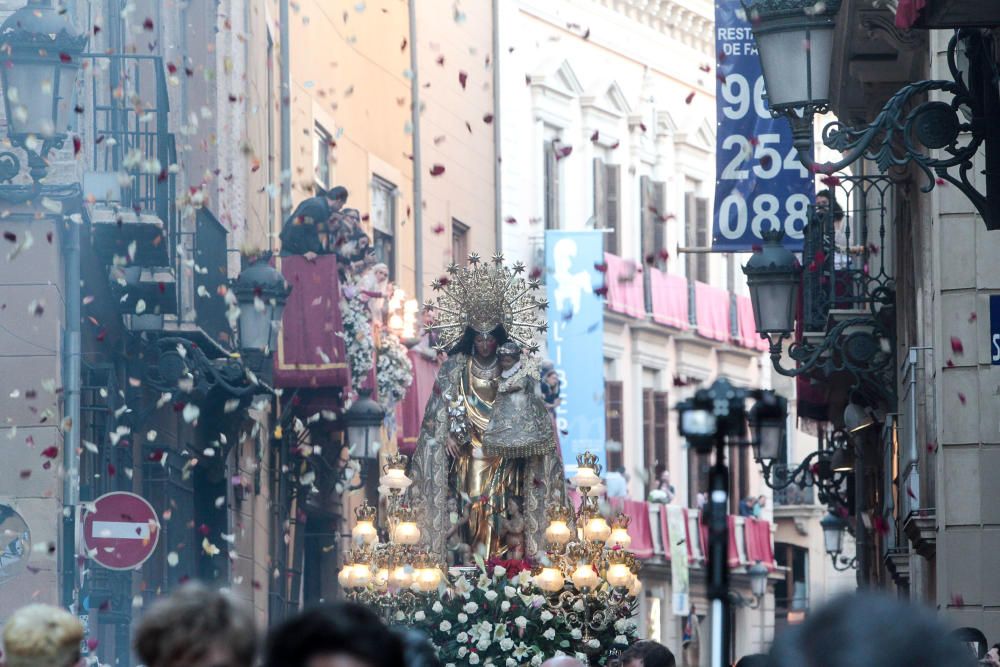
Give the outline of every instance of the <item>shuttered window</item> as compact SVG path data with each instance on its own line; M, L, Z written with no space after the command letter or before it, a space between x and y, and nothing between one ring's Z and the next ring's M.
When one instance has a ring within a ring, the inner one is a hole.
M606 438L607 442L617 445L613 447L609 447L607 455L608 470L615 470L624 465L623 448L623 384L619 381L605 381Z
M545 229L560 229L559 213L560 191L559 166L555 148L554 141L550 140L544 142L544 217Z
M646 265L656 267L662 270L666 270L666 261L660 252L666 248L666 188L665 183L656 181L646 175L640 178L641 228L642 232L641 243L642 256Z
M620 165L605 164L601 158L595 158L593 164L594 194L594 214L597 228L610 230L605 234L605 251L615 255L621 255L620 240L619 234L621 197L620 192Z
M708 199L696 197L693 193L687 193L685 197L685 218L687 230L686 239L688 246L695 249L704 249L710 247L710 239L708 213ZM710 255L706 252L693 252L687 254L687 278L705 283L709 283L709 261Z
M661 464L666 467L668 463L669 405L667 393L648 388L643 390L643 419L645 467L651 484L655 484L655 473L657 466Z

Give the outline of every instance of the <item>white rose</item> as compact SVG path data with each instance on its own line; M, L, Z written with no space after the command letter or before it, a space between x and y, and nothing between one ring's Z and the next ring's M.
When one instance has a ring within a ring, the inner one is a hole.
M439 630L442 632L448 632L452 626L450 622L444 619L439 626Z
M491 643L489 638L483 638L477 642L476 646L479 651L485 651L489 648Z
M615 636L614 643L617 644L627 645L628 641L625 635L620 634Z
M418 610L418 611L414 613L414 620L418 621L422 621L426 618L425 614L422 610Z
M528 621L524 616L518 616L515 620L515 624L518 628L522 629L526 628Z
M600 640L596 639L590 639L588 642L588 646L591 648L600 648L601 644Z
M617 632L621 633L625 632L626 628L626 619L620 619L615 622L614 627Z
M541 665L542 663L542 658L540 655L536 654L531 659L530 663L533 667L537 667Z
M456 637L456 641L460 643L466 643L468 640L468 634L465 632L460 632Z
M580 661L584 664L588 664L589 658L586 654L579 652L575 653L575 658Z
M518 575L517 580L519 585L524 585L528 584L531 580L532 576L529 570L522 570Z
M504 593L507 598L513 598L516 594L516 589L511 586L505 586Z
M516 667L518 663L515 659L511 658L507 658L506 661L506 667Z
M443 607L440 602L441 601L435 601L433 605L432 606L432 611L436 613L441 613L443 609Z
M577 640L581 639L582 635L581 630L577 628L573 628L571 631L571 638L575 640Z
M539 607L544 604L545 600L544 596L540 595L534 595L531 599L531 603L535 608ZM582 607L582 602L581 605Z
M475 653L471 653L473 654L470 654L468 660L469 664L479 664L480 660L479 655Z
M463 646L458 648L457 653L456 652L457 657L462 658L468 653L468 649Z
M469 614L473 614L477 612L478 608L477 603L473 602L467 602L463 607L463 611Z
M551 620L552 620L553 616L549 611L545 610L543 610L540 615L540 617L543 622L547 622Z
M513 640L509 638L505 638L500 641L499 645L502 651L509 651L513 648L514 644Z
M572 607L574 611L576 611L580 612L584 611L584 605L582 601L583 600L577 600Z
M543 637L548 640L552 641L555 637L555 629L553 628L549 628L543 633Z
M457 616L457 620L461 623L463 623L467 622L468 618L468 616L464 613L460 612Z
M506 612L509 611L510 607L510 602L505 600L501 603L500 607L502 612Z
M498 596L497 592L493 590L490 590L485 593L485 597L489 602L495 601Z
M405 614L401 611L397 611L395 617L397 621L401 621L405 619Z
M505 576L507 572L506 568L498 565L494 567L493 576L499 578Z

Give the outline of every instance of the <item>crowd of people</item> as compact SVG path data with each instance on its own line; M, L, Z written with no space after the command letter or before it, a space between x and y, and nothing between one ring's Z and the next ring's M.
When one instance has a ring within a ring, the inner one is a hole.
M371 609L355 603L339 601L306 609L260 636L251 607L231 594L192 581L152 606L139 622L133 641L134 654L147 667L440 667L435 649L424 635L407 627L387 627ZM1000 666L1000 643L988 648L982 633L966 627L949 633L932 611L885 595L862 593L842 596L811 614L805 622L780 632L769 653L743 656L734 667L971 667L976 664ZM2 667L83 667L84 629L77 617L58 607L33 603L16 611L3 627ZM638 640L618 656L597 656L600 663L615 667L677 667L675 656L667 647L653 640ZM579 659L566 655L534 658L532 664L548 667L587 667Z

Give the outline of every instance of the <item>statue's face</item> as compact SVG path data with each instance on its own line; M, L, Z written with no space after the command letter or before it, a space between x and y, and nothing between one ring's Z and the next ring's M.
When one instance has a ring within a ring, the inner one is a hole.
M482 358L491 357L495 354L497 347L497 342L493 335L489 334L477 334L474 340L475 354Z

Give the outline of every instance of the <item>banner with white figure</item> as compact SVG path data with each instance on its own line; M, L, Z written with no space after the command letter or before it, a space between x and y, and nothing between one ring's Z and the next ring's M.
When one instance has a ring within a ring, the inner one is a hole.
M588 450L598 456L602 467L606 467L603 349L603 327L604 307L603 298L595 291L603 286L604 276L597 268L603 264L603 234L599 231L571 231L549 230L545 232L545 277L549 307L548 353L561 382L559 402L555 410L563 460L568 474L576 470L576 456Z

